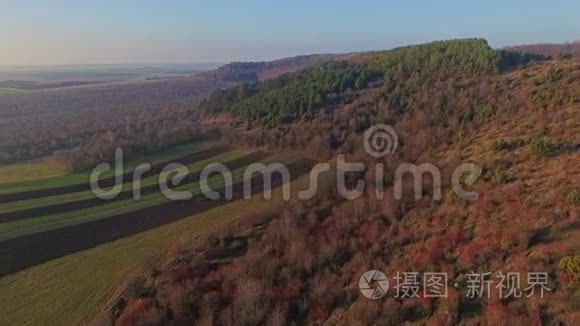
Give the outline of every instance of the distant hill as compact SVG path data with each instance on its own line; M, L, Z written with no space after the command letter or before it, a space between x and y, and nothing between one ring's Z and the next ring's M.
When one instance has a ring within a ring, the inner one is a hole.
M284 74L295 72L314 65L330 61L335 59L340 56L336 54L315 54L311 55L304 55L292 57L266 62L233 62L222 66L214 70L199 74L202 76L227 82L248 82L261 81L275 78Z
M580 40L570 43L563 43L559 44L553 43L544 43L525 45L514 46L506 48L507 50L538 54L548 55L554 58L559 58L563 54L567 53L575 57L580 57Z

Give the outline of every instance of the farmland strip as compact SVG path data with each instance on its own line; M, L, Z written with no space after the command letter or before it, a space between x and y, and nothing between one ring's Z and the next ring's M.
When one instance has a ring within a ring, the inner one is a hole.
M24 192L0 195L0 203L6 203L18 201L59 195L76 192L87 191L91 189L89 181L87 183L71 185L53 188L33 190ZM154 165L151 169L142 175L142 178L150 177L159 174L167 164L175 162L187 165L215 156L230 150L227 146L217 146L175 159ZM115 182L115 176L99 180L99 184L102 188L114 186ZM131 171L123 174L123 182L129 182L133 181L133 172Z
M101 204L105 204L123 200L131 199L133 196L133 189L119 193L118 197L108 200L103 200L97 197L73 202L62 203L40 207L31 208L18 211L0 214L0 223L4 223L29 218L62 213L87 208ZM268 154L264 152L253 152L231 161L224 164L229 170L234 170L265 158ZM174 185L170 183L167 184L168 188L175 188L190 183L195 184L199 182L201 171L195 171L183 179L181 183ZM143 196L154 193L160 192L159 184L158 183L141 188L141 195Z
M84 250L137 233L147 230L193 215L227 203L226 199L214 200L207 199L203 194L199 194L187 201L171 201L160 205L99 220L10 239L0 242L0 276L10 274L77 251ZM305 160L288 165L292 180L308 172L312 165L312 161ZM251 180L253 194L263 191L263 176L259 175ZM243 199L243 182L238 182L233 185L233 200ZM279 174L274 174L272 178L272 186L276 187L282 184L282 179ZM218 190L223 198L224 189Z

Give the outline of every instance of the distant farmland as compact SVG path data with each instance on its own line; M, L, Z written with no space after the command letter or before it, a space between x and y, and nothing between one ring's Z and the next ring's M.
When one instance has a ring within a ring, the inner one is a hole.
M144 148L162 142L166 144L177 143L188 139L187 134L194 130L194 119L191 115L200 100L210 92L226 85L219 81L193 77L186 78L119 82L88 86L63 88L38 91L24 91L0 88L4 94L0 98L0 163L10 163L40 158L51 154L55 151L73 149L83 147L90 151L92 146L119 138ZM158 146L155 150L166 146Z
M105 64L83 65L28 66L0 66L0 81L23 82L30 85L32 81L39 83L57 83L76 82L80 81L87 82L91 82L134 79L139 78L143 79L166 76L185 76L197 72L203 71L217 67L220 64L214 63L186 63L178 64Z

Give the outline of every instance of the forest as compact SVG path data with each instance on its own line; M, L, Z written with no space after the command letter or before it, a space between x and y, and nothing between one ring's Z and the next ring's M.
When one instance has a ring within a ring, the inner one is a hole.
M328 105L339 101L339 96L344 92L350 89L365 89L373 76L371 71L363 67L351 65L345 62L329 62L303 71L293 75L286 75L262 83L242 84L230 89L216 91L206 100L200 102L200 110L204 115L228 112L250 121L254 121L267 128L274 127L299 120L307 120L312 119L317 110L324 105Z
M315 66L296 74L286 75L261 83L242 84L232 88L214 91L210 96L201 102L199 107L201 114L208 115L220 113L230 113L246 121L254 122L267 128L271 128L302 120L310 121L321 107L329 107L346 101L353 92L382 84L385 96L400 106L405 106L405 96L415 92L427 90L436 82L452 77L451 80L470 76L489 75L523 66L532 61L546 60L544 56L504 50L493 50L484 39L463 39L461 40L439 41L426 44L410 46L376 53L364 64L355 64L344 61L336 61Z

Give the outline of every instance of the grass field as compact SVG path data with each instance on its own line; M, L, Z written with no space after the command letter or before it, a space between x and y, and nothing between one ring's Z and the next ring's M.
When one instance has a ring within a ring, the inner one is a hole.
M13 94L25 92L25 90L14 88L0 88L0 95L11 94Z
M4 240L25 235L88 222L142 209L158 205L170 201L162 193L158 192L145 196L138 200L130 199L104 204L84 209L63 213L26 219L0 224L0 240ZM224 183L223 179L220 175L214 174L208 179L208 183L211 187L216 189L222 187ZM200 193L199 184L185 185L175 188L174 191L181 191L188 190L195 194ZM242 167L232 172L234 182L242 179L246 167ZM269 162L267 159L262 162Z
M13 183L40 179L59 176L67 174L67 172L65 168L53 159L47 158L37 160L18 164L0 165L0 184Z
M85 199L94 198L95 196L92 191L82 191L68 194L25 200L15 202L0 204L0 214L13 212L24 209L27 209L57 204L72 202ZM193 173L194 172L201 171L204 167L213 162L226 162L241 157L248 152L244 150L234 150L218 155L209 159L188 165L188 170ZM152 176L141 180L141 187L144 187L158 183L159 176ZM122 191L132 190L133 182L128 182L123 185Z
M33 233L46 231L73 225L94 221L112 216L150 207L158 205L170 201L160 193L156 193L143 197L139 200L130 199L96 206L84 209L58 214L26 219L0 224L0 241ZM223 181L217 175L207 180L211 187L219 188L223 185ZM188 189L194 194L199 193L199 187L196 185ZM185 186L173 190L186 190ZM239 179L240 173L234 176Z
M76 173L68 174L60 168L54 166L55 162L49 159L45 159L37 162L0 166L0 194L4 194L59 187L76 184L85 183L89 180L91 170ZM137 159L129 160L124 166L123 172L128 172L133 170L141 163L157 164L209 148L214 143L210 142L194 142L172 147L152 154L142 156ZM115 170L110 170L101 175L102 178L115 175Z
M240 217L253 214L280 201L280 187L273 191L273 200L265 201L259 195L248 201L240 200L151 230L102 245L92 249L70 255L33 267L21 272L0 278L0 296L3 303L0 307L1 321L7 325L68 324L81 324L96 315L114 296L123 280L138 272L147 261L153 257L157 257L177 243L190 241L217 228L224 226ZM303 177L293 182L293 191L297 190L308 178Z

